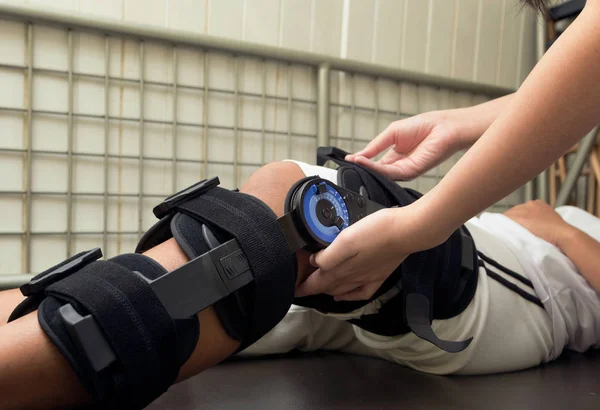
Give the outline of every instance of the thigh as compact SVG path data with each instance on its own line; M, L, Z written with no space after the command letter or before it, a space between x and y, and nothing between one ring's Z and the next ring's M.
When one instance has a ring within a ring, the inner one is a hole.
M487 319L479 340L466 366L456 373L461 374L477 374L496 373L520 370L536 366L546 362L550 360L553 345L551 320L545 309L525 299L495 280L488 278L489 302Z
M333 317L323 315L310 308L293 305L282 321L258 341L239 354L243 356L251 356L286 353L295 350L307 351L326 350L341 350L354 342L356 338L351 324Z

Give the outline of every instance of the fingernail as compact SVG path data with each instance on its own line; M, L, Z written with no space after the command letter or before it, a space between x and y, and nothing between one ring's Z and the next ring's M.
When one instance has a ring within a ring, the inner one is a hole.
M345 158L346 161L352 161L354 157L354 155L348 154L350 155L346 155Z
M314 254L309 257L309 263L314 267L318 267L318 264L317 266Z

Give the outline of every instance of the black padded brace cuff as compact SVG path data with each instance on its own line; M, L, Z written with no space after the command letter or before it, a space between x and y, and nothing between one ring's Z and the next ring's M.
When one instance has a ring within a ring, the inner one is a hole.
M205 226L190 216L183 214L176 214L171 220L170 227L173 236L188 258L193 259L207 252L218 244L226 242L230 237L217 228L210 229L210 234L204 233ZM250 320L249 314L247 306L251 306L254 299L254 292L252 286L245 286L237 291L216 302L213 307L220 322L229 337L233 339L242 342L247 333ZM214 235L209 237L205 235Z
M175 380L180 368L191 354L198 340L199 326L197 317L179 321L173 320L145 281L133 273L134 269L150 279L155 279L167 272L159 265L143 255L130 254L117 257L108 261L98 261L84 267L76 273L48 286L43 293L47 296L39 307L38 316L42 328L68 361L87 390L101 408L120 409L142 409L167 390ZM76 314L93 317L116 359L99 371L66 324L60 311L67 305L71 306Z
M218 177L198 183L173 195L153 209L159 220L142 238L136 249L137 253L173 237L191 260L189 264L196 262L204 269L187 268L180 276L196 284L196 288L189 288L178 307L204 306L213 305L221 323L231 338L241 341L241 350L256 341L273 328L286 314L293 300L297 269L296 257L290 250L275 214L266 204L253 196L217 187ZM166 297L172 298L173 283L166 283L160 286ZM196 301L193 293L199 294Z

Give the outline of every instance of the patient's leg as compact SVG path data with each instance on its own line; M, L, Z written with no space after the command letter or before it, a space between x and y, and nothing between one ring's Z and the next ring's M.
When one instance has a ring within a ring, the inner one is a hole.
M243 357L282 354L297 350L305 352L310 352L320 350L329 350L336 351L356 349L355 347L358 343L352 323L333 317L321 314L314 309L293 305L283 320L268 333L255 343L243 351L238 355Z
M1 292L0 293L0 326L4 325L6 324L11 313L15 308L24 298L19 289L13 289Z
M36 316L36 311L22 318L0 327L0 394L3 409L41 408L45 409L71 407L85 403L89 398L70 366L41 329ZM228 337L212 308L212 306L199 313L200 325L200 336L195 351L181 369L178 381L192 376L230 356L238 347L240 343ZM276 163L262 168L254 174L240 191L256 196L272 208L277 215L282 215L285 196L292 185L304 176L298 167L292 163ZM149 250L145 254L158 262L168 271L172 271L187 262L187 258L175 240L171 239ZM3 324L14 308L22 299L19 292L14 290L0 293L0 317ZM302 253L298 255L299 268L298 281L302 280L313 270L308 262L308 254Z
M0 395L4 409L41 408L62 408L84 404L89 398L69 365L40 327L36 316L37 311L0 328ZM221 361L233 353L239 345L237 341L230 339L225 332L211 307L199 313L201 331L195 351L180 371L178 381L188 378ZM188 260L174 240L170 240L146 252L146 255L154 259L170 271L184 264ZM14 298L14 292L5 292L2 296L9 295L3 300Z
M284 211L284 202L287 194L294 183L306 176L297 165L291 162L275 162L262 167L253 174L239 191L250 194L260 199L270 207L278 217L283 215ZM8 318L14 309L24 298L19 289L14 289L0 292L0 326L7 323ZM309 254L301 249L297 254L299 268L298 277L299 282L305 279L314 269L308 261ZM180 265L173 266L173 270ZM154 249L150 251L154 255Z

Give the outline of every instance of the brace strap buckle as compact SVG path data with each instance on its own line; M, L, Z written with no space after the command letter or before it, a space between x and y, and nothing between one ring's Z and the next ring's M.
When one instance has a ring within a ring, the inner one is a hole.
M153 208L153 212L156 217L160 219L167 215L175 208L182 203L199 196L205 193L211 189L218 186L221 182L217 176L212 178L203 180L188 187L168 197L160 204Z

